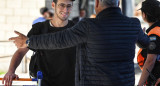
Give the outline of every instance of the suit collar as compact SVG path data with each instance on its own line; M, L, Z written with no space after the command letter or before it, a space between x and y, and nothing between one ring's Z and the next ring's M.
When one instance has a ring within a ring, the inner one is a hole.
M111 7L107 8L103 10L98 14L96 18L100 19L101 18L110 16L114 14L122 14L121 9L118 7Z

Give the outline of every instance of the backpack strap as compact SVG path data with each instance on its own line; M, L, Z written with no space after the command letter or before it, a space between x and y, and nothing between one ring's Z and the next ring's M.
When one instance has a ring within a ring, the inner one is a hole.
M39 66L38 67L39 64L38 59L39 61L38 57L43 55L44 54L40 51L42 50L37 50L39 49L33 51L33 52L29 66L29 73L30 71L29 75L30 73L30 79L32 75L32 77L36 77L36 73L34 72L37 71L41 70ZM39 28L40 32L39 34L43 34L48 33L49 27L48 23L49 25L49 20L48 20L44 22L41 22L42 25L43 23L42 27ZM37 55L38 54L40 55ZM47 70L48 70L48 69L47 68ZM34 71L34 70L35 70L35 71Z
M45 22L42 22L43 26L40 30L41 30L40 33L41 31L40 35L43 34L44 34L48 33L49 29L49 24L50 20L46 20ZM37 54L41 54L38 56L43 56L43 52L42 54L41 50L35 50L39 53ZM38 62L39 59L37 57L36 61L37 60L37 65L41 64ZM39 70L43 72L40 68L39 66ZM44 72L43 75L47 76ZM46 68L47 71L50 69ZM44 59L45 61L47 60L45 59Z

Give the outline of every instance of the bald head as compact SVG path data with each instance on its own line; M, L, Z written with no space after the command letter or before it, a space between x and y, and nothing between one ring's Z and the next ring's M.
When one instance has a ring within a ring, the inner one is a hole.
M100 4L101 2L102 6L113 7L117 7L119 4L119 0L100 0Z

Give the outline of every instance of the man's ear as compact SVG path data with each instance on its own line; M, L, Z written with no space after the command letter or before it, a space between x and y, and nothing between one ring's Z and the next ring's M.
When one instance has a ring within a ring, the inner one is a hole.
M143 12L142 11L142 16L143 20L147 22L147 15Z
M98 8L99 4L99 0L96 0L95 5L96 8Z
M55 2L52 2L52 8L55 9L55 4L56 6Z
M142 14L143 18L147 19L146 18L147 16L146 15L143 11Z

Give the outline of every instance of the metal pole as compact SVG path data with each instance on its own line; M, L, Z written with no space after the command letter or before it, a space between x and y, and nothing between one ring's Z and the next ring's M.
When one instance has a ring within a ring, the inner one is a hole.
M27 73L27 56L25 55L22 62L22 73Z
M38 79L38 86L41 86L41 83L42 79Z
M133 17L134 7L134 0L122 0L122 10L123 14L129 17Z
M41 82L43 78L43 75L41 71L38 71L37 73L38 85L39 86L41 86Z
M122 0L122 11L123 15L126 15L126 0Z

